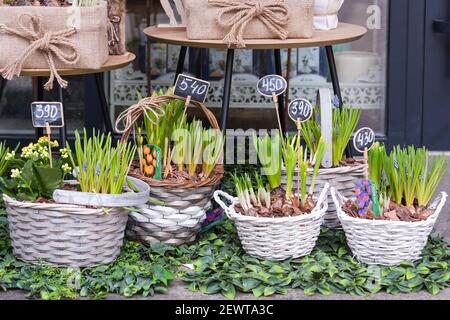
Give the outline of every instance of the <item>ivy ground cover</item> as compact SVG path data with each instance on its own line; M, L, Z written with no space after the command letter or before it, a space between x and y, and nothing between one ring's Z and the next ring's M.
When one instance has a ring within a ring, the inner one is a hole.
M418 292L425 289L432 294L437 294L442 290L450 286L450 246L440 237L432 237L424 250L422 259L414 263L405 262L395 267L375 267L357 263L346 244L344 231L323 229L317 245L311 255L298 259L279 262L259 260L246 255L242 249L233 224L226 220L220 225L201 235L195 245L176 247L160 244L147 247L137 243L126 241L121 256L111 265L84 269L58 268L41 265L32 265L16 260L13 255L8 230L6 212L0 208L0 290L26 290L31 298L54 299L86 297L93 298L101 298L113 293L129 297L136 295L149 296L156 294L166 294L171 290L170 283L176 279L184 282L187 290L198 291L204 294L220 294L232 300L239 292L251 294L257 297L285 294L292 289L303 290L307 295L342 293L357 295L368 295L383 291L393 294ZM229 179L225 179L224 188L230 190L233 186ZM194 269L184 268L186 264L190 265Z

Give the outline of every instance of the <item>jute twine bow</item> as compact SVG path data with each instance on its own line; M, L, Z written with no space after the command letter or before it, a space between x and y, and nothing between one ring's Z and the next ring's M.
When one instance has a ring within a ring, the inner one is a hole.
M109 39L108 43L111 47L116 45L120 40L117 29L118 24L121 22L121 17L117 16L111 16L108 22L108 29Z
M230 47L234 45L239 48L245 48L245 43L243 37L246 28L249 22L256 18L262 21L267 28L281 39L286 39L288 35L288 31L284 27L288 24L289 12L287 5L282 0L269 0L265 1L255 0L246 0L242 1L234 0L209 0L209 4L224 8L219 11L217 19L218 24L223 27L232 27L223 40ZM228 14L233 14L228 19L224 16Z
M54 61L56 59L69 66L77 63L80 58L79 50L73 41L68 38L76 33L76 28L71 28L54 32L43 29L41 18L38 16L25 13L19 16L18 29L10 28L3 24L0 24L0 33L16 36L27 40L31 43L17 59L5 67L1 71L4 78L10 80L15 76L20 76L25 61L36 51L42 51L44 55L50 71L50 76L48 82L43 86L47 90L52 90L55 78L62 88L67 88L68 82L61 78L56 68ZM25 16L30 18L28 26L25 24L24 20ZM63 48L69 49L67 51L63 51Z
M135 123L137 122L142 115L148 116L148 120L155 125L159 123L161 117L165 116L165 110L161 105L161 101L160 97L153 96L153 97L144 98L136 104L131 106L119 115L116 120L115 127L117 133L122 134L122 141L127 141ZM120 123L123 123L123 129L119 128ZM154 116L150 116L151 113Z

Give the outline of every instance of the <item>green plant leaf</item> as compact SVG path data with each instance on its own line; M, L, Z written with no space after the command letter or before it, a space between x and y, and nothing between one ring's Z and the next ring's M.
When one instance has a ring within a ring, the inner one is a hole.
M231 284L227 284L226 288L222 290L222 293L226 298L231 300L235 298L236 294L236 292L235 287Z
M273 295L276 291L276 289L272 287L265 287L264 291L263 295L264 293L264 296L267 296L265 297Z
M169 280L173 280L174 278L173 274L160 265L154 265L152 269L153 269L153 276L155 279L160 281L166 285L168 285L167 284Z

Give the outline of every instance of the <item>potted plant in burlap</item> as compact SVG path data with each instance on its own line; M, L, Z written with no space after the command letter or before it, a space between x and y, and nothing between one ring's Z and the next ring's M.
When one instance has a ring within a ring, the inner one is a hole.
M0 41L2 45L2 53L0 57L0 67L2 76L9 80L21 74L22 69L42 69L50 71L50 78L44 87L47 91L52 89L54 80L64 89L69 83L59 75L58 69L98 69L102 67L109 57L107 27L107 3L103 1L78 0L71 3L64 1L54 0L52 1L11 1L7 3L0 4Z
M141 212L131 212L126 235L135 240L146 243L162 242L174 245L194 242L206 215L206 211L211 205L212 195L223 176L223 165L221 165L224 143L224 139L214 115L202 103L191 102L192 106L202 112L206 117L211 128L204 128L202 123L195 119L191 122L186 121L186 112L185 101L168 93L167 95L156 95L143 99L137 104L131 107L118 117L115 129L124 134L123 140L127 140L134 125L139 126L133 136L137 145L139 155L131 169L129 174L147 183L151 187L149 203L139 208ZM122 129L117 127L123 121L125 125ZM144 126L145 132L143 136L140 124Z
M245 40L278 38L284 40L288 38L311 38L313 34L313 12L314 0L286 0L282 1L256 0L239 1L229 0L183 0L186 15L187 35L188 39L213 40L222 39L228 46L245 47Z
M20 157L11 152L3 154L0 149L0 166L7 168L0 178L0 186L7 212L11 239L14 255L21 260L36 264L44 263L58 266L85 267L111 263L120 254L130 207L145 203L148 198L149 189L147 185L138 180L126 176L136 149L128 144L119 143L113 148L111 138L95 134L89 139L85 133L83 143L77 132L74 153L68 149L61 149L59 158L52 157L52 149L58 146L57 141L49 141L47 137L41 138L36 144L32 143L22 149ZM64 181L64 177L73 172L77 181Z

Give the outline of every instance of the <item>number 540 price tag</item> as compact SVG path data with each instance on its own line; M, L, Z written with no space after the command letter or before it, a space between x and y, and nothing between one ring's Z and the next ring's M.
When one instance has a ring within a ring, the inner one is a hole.
M32 122L34 127L37 128L53 127L57 128L64 127L63 107L62 103L58 102L33 102L31 105Z
M207 96L210 85L210 83L199 79L182 74L180 74L177 79L175 86L174 95L185 98L191 97L189 98L193 100L199 102L204 102Z

